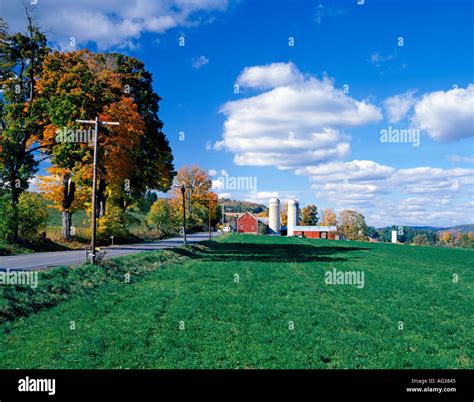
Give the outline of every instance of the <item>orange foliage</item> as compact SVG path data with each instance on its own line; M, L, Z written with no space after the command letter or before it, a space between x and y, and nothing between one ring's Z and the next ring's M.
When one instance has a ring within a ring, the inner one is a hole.
M335 226L337 222L336 215L336 214L333 210L329 209L324 209L323 213L323 217L321 221L321 225L324 226Z
M45 198L54 204L50 207L63 211L63 200L64 196L63 177L71 174L67 169L59 168L52 166L47 169L49 176L38 176L39 182L39 188ZM70 213L83 208L91 196L91 189L87 187L80 188L76 188L75 197L72 206L68 210Z
M439 235L440 242L441 241L446 243L450 243L452 239L452 236L450 232L448 231L444 232L441 232Z

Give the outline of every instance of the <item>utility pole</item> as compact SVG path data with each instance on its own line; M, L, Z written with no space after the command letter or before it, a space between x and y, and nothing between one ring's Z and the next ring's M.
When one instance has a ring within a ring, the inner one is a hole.
M112 122L100 121L98 116L93 120L76 120L77 123L86 124L94 124L95 128L94 143L93 166L93 177L92 200L92 208L91 231L91 253L92 258L91 261L94 265L96 261L96 232L97 228L96 221L96 213L97 207L96 203L97 177L98 153L99 147L99 124L104 125L119 125L119 122Z
M187 243L186 238L186 217L185 198L185 190L186 190L184 185L182 185L181 188L182 195L183 213L183 229L184 241L184 245L185 247Z

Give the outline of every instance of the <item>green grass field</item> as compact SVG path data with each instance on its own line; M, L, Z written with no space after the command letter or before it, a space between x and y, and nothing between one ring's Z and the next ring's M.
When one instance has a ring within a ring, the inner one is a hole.
M115 263L125 272L129 269L148 272L131 283L104 280L92 291L71 296L57 305L4 324L0 334L0 368L356 368L473 368L473 282L474 250L444 249L398 245L237 235L231 235L190 250L176 249L172 252L177 258L164 265L161 251L119 258ZM325 272L334 269L364 271L365 287L360 289L353 285L329 285L324 282ZM453 283L453 274L458 275L459 281Z

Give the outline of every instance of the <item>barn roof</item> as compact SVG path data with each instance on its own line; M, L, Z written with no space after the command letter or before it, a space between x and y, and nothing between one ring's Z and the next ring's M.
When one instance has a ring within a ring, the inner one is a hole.
M337 231L337 227L335 226L295 226L294 229L296 231L315 232L328 232Z

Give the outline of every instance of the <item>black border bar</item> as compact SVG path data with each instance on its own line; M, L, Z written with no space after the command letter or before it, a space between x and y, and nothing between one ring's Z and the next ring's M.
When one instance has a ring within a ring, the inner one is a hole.
M275 396L296 399L327 401L342 397L366 400L385 400L444 401L474 401L474 379L473 370L0 370L0 402L31 400L65 401L79 398L85 400L102 397L108 400L161 400L168 399L172 396L203 397L207 398L216 397L221 400L238 397L247 398L258 395L262 397ZM55 395L51 396L44 392L19 392L18 388L19 380L27 377L37 379L55 379ZM456 392L408 392L407 388L455 388Z

